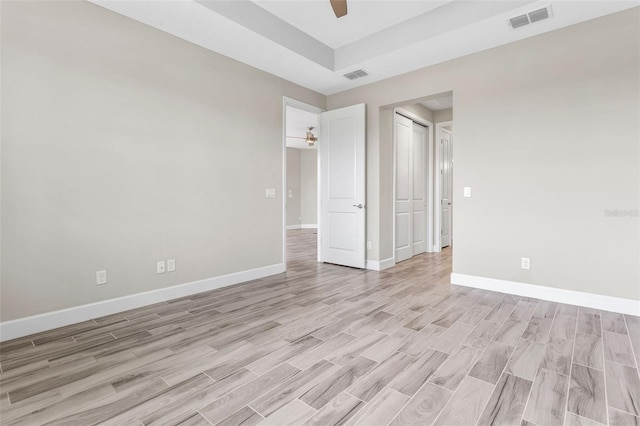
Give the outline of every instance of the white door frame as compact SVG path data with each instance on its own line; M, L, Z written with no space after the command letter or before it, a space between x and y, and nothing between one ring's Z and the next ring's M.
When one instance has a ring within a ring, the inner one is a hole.
M440 143L435 143L435 148L434 165L435 169L433 191L434 189L434 199L435 203L434 207L434 234L435 238L433 242L433 252L441 252L442 249L441 244L441 208L440 204L441 194L441 174L438 173L441 162L441 158ZM440 142L443 127L452 126L454 121L447 121L445 122L436 123L435 128L435 141ZM452 200L453 198L453 192L452 194Z
M433 135L433 123L420 117L415 114L401 108L393 108L392 132L393 144L393 204L392 223L393 237L393 264L396 265L396 176L397 172L395 126L396 113L406 117L417 123L428 127L428 145L426 151L427 158L425 166L427 182L426 181L427 195L427 213L425 216L425 229L427 230L426 243L427 252L432 252L434 245L434 229L432 225L434 218L433 214L434 210L434 185L433 181L434 169L433 161L429 161L429 156L432 156L434 146Z
M287 228L286 221L287 187L286 175L287 173L287 165L286 126L287 120L286 108L289 106L299 109L318 114L325 112L325 109L320 108L294 99L283 96L282 149L283 154L282 185L281 193L282 195L282 227L283 231L282 242L282 261L285 272L287 268L286 250L287 252ZM321 224L320 217L320 156L317 154L318 168L318 179L317 183L318 187L317 196L318 194L317 213L318 236L319 236ZM320 238L318 237L317 248L318 254L318 261L321 261L320 256ZM318 122L318 127L315 135L320 139L320 122Z

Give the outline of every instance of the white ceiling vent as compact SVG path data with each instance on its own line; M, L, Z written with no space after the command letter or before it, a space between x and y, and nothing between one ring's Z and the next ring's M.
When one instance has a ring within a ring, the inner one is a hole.
M551 5L544 6L545 7L528 12L524 14L512 17L508 19L509 25L514 29L533 23L546 19L552 16L551 11Z
M360 69L348 73L343 75L348 79L353 80L364 77L368 75L368 73L361 69Z

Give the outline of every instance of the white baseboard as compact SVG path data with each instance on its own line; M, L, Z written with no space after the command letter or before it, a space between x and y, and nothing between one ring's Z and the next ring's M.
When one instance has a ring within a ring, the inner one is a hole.
M372 270L379 271L395 266L395 262L393 257L379 261L371 260L367 260L366 263L366 269Z
M286 266L282 263L225 275L155 290L107 300L51 312L4 322L0 322L0 341L4 341L96 318L148 305L236 284L284 272Z
M534 298L550 301L586 307L631 315L640 316L640 300L629 299L589 293L531 284L496 279L462 274L451 273L451 283L463 286L476 288Z
M317 229L317 224L300 224L298 225L287 225L286 229L288 230L305 229Z

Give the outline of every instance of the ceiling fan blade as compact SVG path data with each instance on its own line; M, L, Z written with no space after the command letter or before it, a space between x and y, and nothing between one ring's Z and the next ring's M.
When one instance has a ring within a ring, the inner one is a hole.
M347 0L330 0L331 5L335 14L337 18L339 18L346 15L347 13Z

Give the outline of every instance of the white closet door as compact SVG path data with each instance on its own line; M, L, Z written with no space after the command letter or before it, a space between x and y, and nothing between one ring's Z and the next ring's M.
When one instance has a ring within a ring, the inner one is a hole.
M413 179L412 172L412 134L413 122L406 118L396 114L394 122L395 130L395 156L396 160L395 215L395 261L399 262L413 257L413 250L412 243L413 239L412 218Z
M426 252L427 245L426 241L427 199L426 174L427 157L428 131L427 127L414 123L413 124L411 144L412 176L412 200L411 204L412 210L412 255L415 255Z

